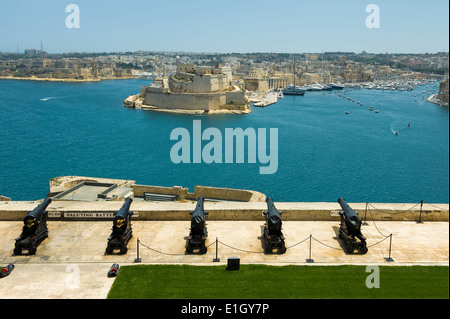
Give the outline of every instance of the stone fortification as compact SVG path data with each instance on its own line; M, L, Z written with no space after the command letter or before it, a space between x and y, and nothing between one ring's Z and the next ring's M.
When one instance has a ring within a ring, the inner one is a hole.
M131 96L124 100L124 105L128 107L155 110L168 111L186 113L231 113L244 114L252 112L244 91L231 84L231 78L229 74L219 72L216 68L208 69L201 68L197 69L190 65L179 65L177 74L169 77L161 78L156 78L150 86L142 87L139 94Z

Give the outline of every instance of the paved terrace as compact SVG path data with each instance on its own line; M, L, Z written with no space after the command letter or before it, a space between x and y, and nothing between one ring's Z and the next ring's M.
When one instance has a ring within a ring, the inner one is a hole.
M283 232L286 238L286 254L267 254L263 253L262 230L264 220L261 211L267 208L265 203L205 203L205 209L210 211L207 218L208 238L208 252L203 255L196 254L188 255L184 253L186 241L190 226L189 213L195 206L195 202L183 203L132 203L131 210L140 213L132 222L133 236L128 245L128 253L124 255L105 255L105 249L112 225L111 219L84 220L64 217L66 212L106 212L118 210L124 202L80 203L54 201L48 208L48 212L60 212L60 218L48 218L49 237L42 242L35 255L14 255L13 250L16 237L20 234L25 214L36 206L36 202L0 202L0 231L2 238L0 245L0 267L12 263L16 265L14 271L7 277L0 279L0 297L7 298L105 298L114 280L106 275L113 262L122 265L134 264L139 240L139 255L142 264L178 263L225 266L228 257L239 257L242 263L262 263L276 265L294 264L299 265L371 264L384 265L449 265L449 241L448 204L424 204L422 208L422 223L417 223L420 211L420 204L370 204L367 214L367 225L362 225L362 233L366 236L369 250L365 255L345 253L338 238L339 218L334 212L341 209L338 203L275 203L278 209L283 211ZM358 204L349 203L351 207L360 212L360 216L364 218L366 203ZM218 256L221 262L212 262L216 255L216 237L218 241ZM314 263L305 262L311 257ZM394 261L387 261L390 256Z

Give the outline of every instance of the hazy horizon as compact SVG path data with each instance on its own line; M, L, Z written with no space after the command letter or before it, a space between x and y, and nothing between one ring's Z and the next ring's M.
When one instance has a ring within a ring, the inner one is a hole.
M0 4L0 51L14 53L23 53L24 49L40 49L42 40L44 51L55 54L68 53L137 52L135 51L214 53L304 53L337 52L409 54L448 52L449 44L448 18L449 2L444 0L424 1L402 1L373 0L365 2L356 0L335 1L327 0L316 2L293 0L280 0L275 3L265 0L230 0L226 4L203 0L197 0L189 2L175 0L170 2L134 0L123 2L117 0L105 1L91 1L83 0L63 1L45 0L39 1L24 0ZM75 4L79 10L79 26L69 28L66 21L73 12L67 9L70 4ZM366 9L375 4L379 9L378 26L368 25L367 20L374 21L371 17L374 12Z

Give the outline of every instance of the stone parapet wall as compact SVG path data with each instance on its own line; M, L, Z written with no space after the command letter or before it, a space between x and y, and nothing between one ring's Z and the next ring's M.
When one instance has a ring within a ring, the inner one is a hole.
M420 213L420 204L408 203L401 204L395 203L348 203L352 208L357 211L362 219L380 221L418 221ZM282 216L283 220L309 221L338 221L340 218L338 213L341 209L339 203L327 203L323 202L309 203L280 202L275 204L278 210L283 212ZM134 201L130 209L136 213L134 218L138 220L190 220L189 212L195 208L196 202L193 200L184 202L142 202ZM265 220L262 211L267 209L266 202L205 202L204 208L209 211L208 220ZM50 214L50 220L78 220L84 218L64 218L65 212L76 213L89 213L94 212L105 213L118 211L124 202L92 202L58 201L50 204L47 210ZM7 201L9 202L0 202L0 220L23 220L27 213L37 206L41 201L27 202ZM423 204L420 219L425 222L440 221L449 221L449 204ZM51 217L56 214L60 213L60 217Z

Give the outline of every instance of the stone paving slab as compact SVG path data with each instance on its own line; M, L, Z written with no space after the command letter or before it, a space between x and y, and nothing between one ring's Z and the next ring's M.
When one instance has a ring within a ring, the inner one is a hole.
M10 263L16 264L13 272L7 277L0 279L0 298L56 298L101 299L106 297L114 279L107 277L107 273L112 264L126 265L133 264L137 254L137 239L140 238L139 255L142 264L163 263L183 263L201 265L226 265L227 257L239 257L242 263L261 263L277 265L295 264L304 265L352 264L403 265L449 265L449 222L426 222L421 224L411 221L401 222L385 221L373 222L369 221L367 226L362 226L362 232L366 237L369 250L365 255L345 253L338 239L339 222L289 221L283 222L283 231L288 249L285 254L267 254L263 253L262 230L264 221L207 221L208 235L208 252L202 256L196 253L189 255L185 254L186 237L189 233L190 221L133 221L133 236L128 245L128 253L124 255L105 255L105 249L112 225L112 221L48 221L49 237L42 242L35 255L14 255L13 250L16 237L20 234L23 223L18 221L0 221L0 231L2 238L0 244L0 266L3 267ZM389 256L390 234L392 234L391 256L395 262L385 261ZM216 237L218 241L218 256L221 262L213 262L216 252ZM314 263L307 263L311 253Z

